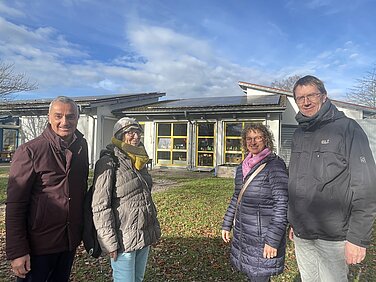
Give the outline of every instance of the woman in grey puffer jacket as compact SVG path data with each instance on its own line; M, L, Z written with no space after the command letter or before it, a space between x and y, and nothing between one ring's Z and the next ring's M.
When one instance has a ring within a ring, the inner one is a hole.
M270 281L270 276L279 274L283 271L284 265L286 240L285 236L287 220L287 203L288 195L287 188L288 180L285 162L273 153L273 138L269 130L263 124L252 124L244 129L242 135L243 148L249 153L236 170L235 183L235 190L229 206L225 215L222 227L222 238L226 243L230 242L230 232L233 228L233 236L230 259L233 265L240 271L245 273L251 282L263 282ZM239 198L240 192L250 176L263 165L265 166L248 185L241 198Z
M95 165L94 178L94 187L92 207L94 224L97 230L99 242L103 252L110 254L114 281L127 281L134 282L143 280L150 246L158 240L161 234L160 227L157 217L157 212L151 196L152 180L145 166L149 159L145 150L140 141L142 129L138 122L134 119L125 117L119 120L114 127L114 136L111 144L101 151L101 156Z

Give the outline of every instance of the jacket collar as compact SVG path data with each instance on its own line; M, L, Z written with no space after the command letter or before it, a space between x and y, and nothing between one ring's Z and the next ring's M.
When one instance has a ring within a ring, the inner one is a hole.
M62 149L68 148L78 140L80 140L83 138L83 134L79 131L76 129L75 133L74 131L74 136L73 140L68 146L64 145L64 140L53 131L50 124L48 124L42 134L43 137L45 138L54 145L54 147L58 148L60 150L64 150Z
M337 119L345 117L344 113L338 110L334 104L333 105L329 98L323 104L321 108L316 114L311 117L308 117L304 116L300 111L295 117L301 128L305 131L312 131L324 125Z

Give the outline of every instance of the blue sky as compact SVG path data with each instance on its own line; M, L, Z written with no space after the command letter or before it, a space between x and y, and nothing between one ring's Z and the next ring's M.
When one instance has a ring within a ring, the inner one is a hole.
M243 95L237 81L268 85L273 81L295 75L315 74L325 82L330 97L345 101L345 93L361 78L376 65L376 44L375 21L376 1L368 0L262 0L256 1L242 0L106 0L32 0L0 0L0 61L14 63L16 72L24 73L40 87L36 91L17 94L18 99L54 97L58 95L77 96L148 92L167 92L166 98L178 98Z

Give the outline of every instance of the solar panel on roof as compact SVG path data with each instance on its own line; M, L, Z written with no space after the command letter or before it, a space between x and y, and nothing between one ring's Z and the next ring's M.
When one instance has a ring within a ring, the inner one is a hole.
M248 105L252 106L263 105L275 105L279 104L280 95L254 95L250 96L236 96L220 97L200 98L196 98L177 100L178 101L164 102L160 103L150 106L152 108L171 108L194 107L204 107L227 106L237 106Z

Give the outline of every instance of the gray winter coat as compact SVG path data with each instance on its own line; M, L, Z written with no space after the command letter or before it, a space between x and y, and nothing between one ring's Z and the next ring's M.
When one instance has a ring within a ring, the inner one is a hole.
M328 99L315 117L307 118L298 113L297 120L301 126L294 132L289 171L289 221L293 226L295 235L305 239L320 239L332 241L338 241L347 240L359 246L369 247L372 228L376 212L376 174L375 163L369 145L367 137L361 127L353 120L347 117L334 106Z
M120 252L129 252L141 249L154 243L160 238L161 234L160 226L157 217L157 211L152 199L151 191L152 185L152 180L150 175L145 167L139 171L133 167L130 159L119 149L113 145L108 145L106 149L101 151L101 156L95 165L94 180L94 189L92 206L94 223L98 233L98 239L103 252L108 253L117 250Z

